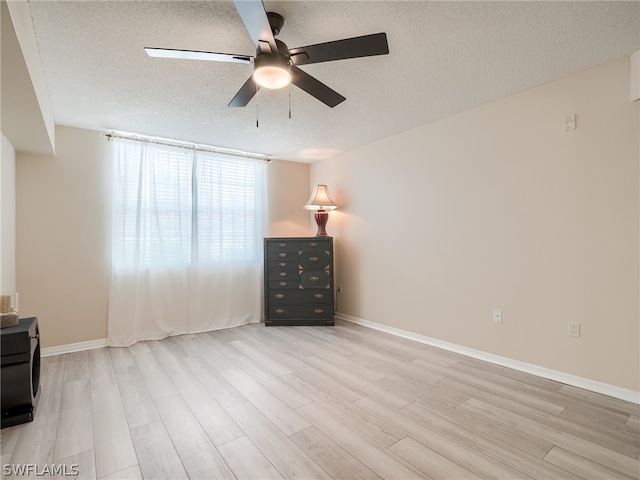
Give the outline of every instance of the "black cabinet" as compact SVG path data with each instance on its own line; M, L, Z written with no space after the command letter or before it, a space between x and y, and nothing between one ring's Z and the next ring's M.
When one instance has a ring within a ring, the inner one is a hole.
M334 325L333 243L332 237L293 237L289 238L265 238L264 243L264 264L265 326L289 325Z
M18 325L0 330L1 347L0 351L1 369L0 373L1 385L1 428L32 421L39 398L40 388L40 351L38 322L36 317L20 319Z

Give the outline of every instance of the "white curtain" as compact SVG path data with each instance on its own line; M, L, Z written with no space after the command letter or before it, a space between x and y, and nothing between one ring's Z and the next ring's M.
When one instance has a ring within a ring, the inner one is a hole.
M262 243L266 221L266 166L264 161L226 156L210 152L125 139L114 139L112 253L112 275L109 300L108 344L112 346L129 346L140 340L160 339L172 335L212 330L261 321L263 313L262 274Z

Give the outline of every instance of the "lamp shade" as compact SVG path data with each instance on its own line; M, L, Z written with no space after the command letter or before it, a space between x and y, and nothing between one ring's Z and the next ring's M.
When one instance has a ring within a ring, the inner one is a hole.
M313 190L310 198L303 208L309 210L323 210L323 211L336 209L338 207L335 203L330 197L328 191L328 187L325 185L316 185Z

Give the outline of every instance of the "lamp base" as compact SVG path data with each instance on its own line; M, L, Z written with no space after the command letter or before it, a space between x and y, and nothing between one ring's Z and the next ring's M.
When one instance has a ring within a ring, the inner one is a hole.
M316 236L328 236L325 228L328 220L328 213L323 210L318 210L314 216L318 228Z

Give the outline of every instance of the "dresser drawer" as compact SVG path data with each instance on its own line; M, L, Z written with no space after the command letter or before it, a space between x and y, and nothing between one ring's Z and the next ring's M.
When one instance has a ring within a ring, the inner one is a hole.
M331 240L309 239L311 240L304 240L297 242L298 246L298 250L305 252L308 251L331 251Z
M286 289L293 290L291 289L300 290L299 279L289 280L285 280L279 279L281 280L270 279L272 280L268 280L268 287L269 291L274 290L279 290Z
M299 267L298 262L293 262L281 261L277 262L271 261L273 262L268 262L268 268L267 270L269 279L297 279L299 275Z
M331 273L323 270L317 271L305 270L300 273L299 279L301 287L306 288L331 289Z
M266 261L298 261L298 250L267 250L267 256Z
M300 252L299 257L299 264L303 269L322 270L327 269L331 267L331 257L327 251L321 251L304 251Z
M266 242L267 246L267 252L275 251L273 252L286 251L298 251L298 241L294 240L284 239L279 240L274 240Z
M270 305L282 305L303 304L307 305L322 304L333 304L333 292L327 291L308 289L310 290L273 290L268 292L268 300Z
M312 319L316 318L320 319L332 317L332 305L315 305L311 306L297 305L283 305L281 306L275 305L269 307L269 318L274 320L281 319Z

